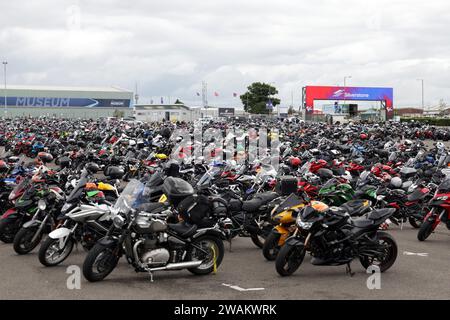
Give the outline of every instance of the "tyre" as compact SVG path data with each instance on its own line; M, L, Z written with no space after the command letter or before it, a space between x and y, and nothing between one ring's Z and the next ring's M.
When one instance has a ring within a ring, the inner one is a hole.
M262 235L254 234L252 234L251 237L252 242L253 242L257 247L262 249L262 248L264 244L265 240Z
M214 269L219 267L222 261L224 254L224 247L223 242L220 238L209 235L204 235L194 240L192 244L200 247L204 250L208 252L207 254L192 247L188 254L188 261L203 260L203 262L200 266L193 268L189 268L188 271L194 274L199 275L205 275L210 273L214 271Z
M38 256L41 264L48 267L57 265L63 262L70 254L73 248L74 244L73 239L69 238L66 242L64 247L60 249L60 239L54 239L47 237L41 245Z
M409 217L408 220L410 224L413 228L418 229L420 228L423 222L423 220L413 217Z
M0 222L0 240L5 243L13 243L14 239L15 236L18 230L18 228L16 225L17 220L9 219L1 219Z
M40 226L30 228L21 228L18 232L14 238L14 246L13 244L14 251L20 255L26 254L30 252L37 247L40 242L42 238L42 232L38 234L33 242L32 240Z
M384 255L381 259L374 257L367 257L369 256L360 257L360 261L362 265L366 270L370 265L378 266L381 272L388 270L395 263L398 253L398 248L397 244L395 240L389 233L383 232L377 232L377 238L380 245L384 245Z
M433 229L434 221L424 221L420 227L417 237L419 241L423 241L427 239L431 234L433 231Z
M275 264L276 270L281 276L290 276L299 268L303 261L306 252L303 247L293 246L294 245L285 244L280 250L276 258Z
M275 260L280 249L279 243L280 235L280 234L275 232L271 232L266 239L263 246L262 251L264 257L269 261L273 261Z
M100 281L107 277L114 269L117 265L119 258L118 256L114 254L114 248L108 247L100 244L96 244L89 252L83 264L83 274L86 279L91 282L95 282Z
M269 228L265 228L264 226L262 230L260 230L259 234L251 234L251 239L254 244L259 248L262 249L266 240L268 236L271 233L272 227L271 225Z

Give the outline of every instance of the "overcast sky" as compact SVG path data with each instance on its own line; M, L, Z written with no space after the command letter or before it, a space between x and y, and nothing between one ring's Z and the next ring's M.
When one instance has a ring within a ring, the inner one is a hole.
M240 99L232 97L233 92L242 94L247 86L254 81L274 82L284 106L291 104L291 92L294 92L294 105L299 106L301 97L300 88L305 85L342 85L344 76L351 75L347 85L394 87L394 106L419 106L421 102L420 78L425 79L425 105L437 104L441 97L450 104L450 3L444 0L418 1L414 0L394 1L329 0L299 1L226 0L187 0L143 1L88 0L68 1L63 0L11 1L2 0L0 26L0 58L8 60L8 82L12 84L90 86L104 86L115 85L134 90L135 81L142 101L159 100L161 96L178 98L189 104L201 104L195 92L201 92L201 82L207 80L210 104L222 106L240 105ZM214 97L215 90L220 97Z

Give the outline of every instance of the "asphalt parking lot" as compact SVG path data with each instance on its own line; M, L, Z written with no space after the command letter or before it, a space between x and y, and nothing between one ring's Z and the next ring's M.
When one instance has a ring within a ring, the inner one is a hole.
M150 282L149 274L137 273L122 259L114 272L101 283L88 283L81 275L80 289L69 289L67 283L71 274L66 273L69 267L82 266L86 252L79 246L62 265L48 269L39 263L36 249L28 255L18 256L13 250L12 245L0 243L0 258L2 269L0 276L0 299L173 299L177 300L186 299L346 299L450 299L450 280L448 276L448 270L450 259L450 231L443 225L425 242L419 242L416 237L418 231L405 224L403 230L394 225L390 231L398 242L399 250L397 261L391 269L381 275L381 289L368 289L367 284L368 275L357 260L351 265L356 274L351 278L345 271L345 266L333 267L322 267L312 266L307 257L302 266L292 277L282 278L275 271L274 263L265 260L260 250L254 246L250 239L240 238L233 241L232 252L228 252L228 243L223 263L216 274L202 277L192 275L186 270L155 273L154 282Z
M10 245L0 243L0 258L2 269L0 276L0 299L173 299L177 300L188 299L364 299L448 299L450 295L450 280L448 276L448 270L450 258L450 232L443 225L426 242L419 242L416 238L417 231L405 225L402 231L398 226L392 227L391 232L398 242L399 250L397 261L391 269L381 275L381 289L368 290L366 282L369 276L357 261L352 263L353 271L357 273L351 278L345 271L345 266L333 267L322 267L312 266L307 257L299 270L292 277L282 278L275 271L274 263L265 261L260 250L255 247L249 239L240 238L233 241L232 252L226 251L223 263L216 274L205 276L194 276L185 270L155 273L153 284L147 274L134 272L124 259L108 278L102 282L90 283L81 277L80 289L68 289L67 282L69 276L66 272L69 266L81 266L86 253L80 246L62 265L48 269L39 263L36 250L26 256L18 256Z

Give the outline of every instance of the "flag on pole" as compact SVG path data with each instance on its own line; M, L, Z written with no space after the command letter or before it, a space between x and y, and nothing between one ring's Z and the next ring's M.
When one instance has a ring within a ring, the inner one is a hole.
M237 97L237 93L233 93L233 97Z
M219 93L218 92L214 92L214 96L218 97L219 95Z
M198 92L195 94L198 96L200 96L200 93Z
M266 109L271 110L273 109L273 105L271 100L269 100L266 105Z
M164 101L162 96L161 99L161 104L164 104Z

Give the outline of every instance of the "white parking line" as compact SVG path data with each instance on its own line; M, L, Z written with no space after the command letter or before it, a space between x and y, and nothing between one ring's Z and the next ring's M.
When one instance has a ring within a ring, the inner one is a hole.
M405 252L404 250L403 255L409 255L409 256L413 255L425 257L428 257L428 253L417 253L406 251Z
M238 286L222 283L223 286L226 286L238 291L242 292L245 291L258 291L265 290L265 288L247 288L249 289L242 288Z

